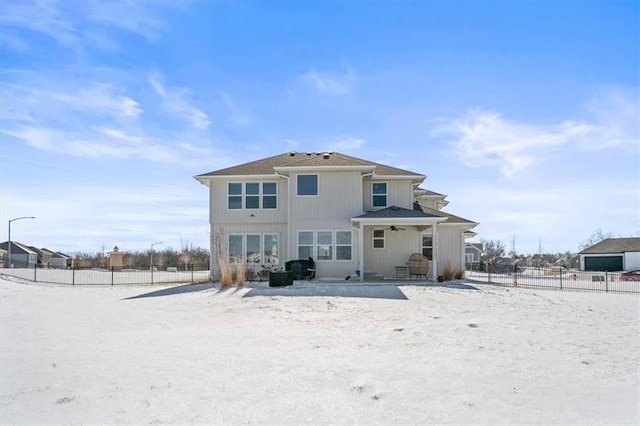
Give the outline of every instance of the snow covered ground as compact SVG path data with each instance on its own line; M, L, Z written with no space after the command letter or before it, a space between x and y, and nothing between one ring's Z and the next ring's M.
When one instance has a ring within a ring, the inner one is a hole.
M579 293L501 287L461 281L434 285L387 285L296 283L293 287L270 288L264 283L252 283L249 288L220 291L210 284L164 286L76 287L1 281L1 423L155 423L301 423L374 424L405 423L640 423L640 296L629 294Z

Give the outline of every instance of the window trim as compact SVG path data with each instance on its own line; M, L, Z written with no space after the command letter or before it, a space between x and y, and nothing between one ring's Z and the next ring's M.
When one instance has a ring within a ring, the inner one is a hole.
M278 210L279 203L278 198L279 193L278 182L273 180L263 181L245 180L247 181L227 181L227 200L226 207L227 211L248 210L248 211L263 210ZM241 204L239 208L229 208L229 201L231 197L241 197ZM247 197L258 197L258 208L247 208ZM275 197L275 207L271 208L264 208L264 197ZM264 194L264 184L269 183L275 184L275 194ZM246 187L247 184L258 184L258 194L247 194ZM241 189L240 194L230 194L229 188L231 184L239 184Z
M303 229L299 229L301 230L297 230L296 237L296 254L299 259L300 257L300 247L311 247L311 256L315 260L317 260L315 251L316 241L316 235L315 230ZM311 244L306 244L300 245L300 233L304 233L302 232L311 233L312 239Z
M316 174L297 174L296 177L296 196L299 197L318 197L320 192L319 189L320 183L319 174L315 173ZM316 176L316 194L300 194L299 191L299 178L303 176Z
M384 229L373 229L372 234L372 249L377 250L382 250L386 249L386 233ZM380 247L375 247L375 241L377 240L381 240L384 246ZM382 237L376 237L375 234L376 231L380 231L384 234L383 235Z
M235 264L239 262L231 262L231 251L230 238L233 236L241 236L241 263L245 265L281 265L281 260L280 256L281 250L281 242L280 233L276 232L266 232L262 233L258 232L247 232L245 233L239 232L229 233L229 237L227 240L228 259L230 263ZM260 262L255 262L247 263L247 236L260 236L259 243L259 252L261 260ZM265 248L265 236L270 235L277 237L277 262L264 262Z
M244 210L244 182L238 181L230 181L228 182L227 183L227 202L226 206L228 211L243 210ZM240 197L240 199L241 203L239 208L230 208L230 204L229 202L231 197ZM241 189L240 194L230 194L230 185L232 184L239 184Z
M335 252L335 262L348 262L353 261L353 231L344 229L336 229L334 232L335 236L334 240ZM351 247L350 254L350 259L338 259L338 247ZM338 232L344 232L350 234L350 244L338 244L338 240L337 236Z
M262 181L260 186L260 209L265 210L277 210L278 208L278 182L276 181ZM273 208L269 207L268 208L264 207L264 201L265 197L275 197L276 202L274 207ZM275 186L275 194L265 194L264 191L264 185L268 183L273 183Z
M431 250L431 259L428 259L429 262L433 261L435 249L436 249L435 238L436 238L434 233L432 232L422 232L420 235L420 254L421 252L424 256L424 249L426 248L430 248ZM426 247L423 243L423 237L426 236L431 236L431 245ZM427 254L425 256L428 258Z
M316 257L314 257L314 260L319 261L334 261L335 256L335 235L333 230L323 229L315 229L315 251ZM319 250L320 246L327 246L327 244L320 244L319 241L318 233L327 233L331 236L331 241L329 245L330 254L330 258L326 259L320 259Z
M371 190L371 204L372 208L384 208L388 207L388 186L389 188L388 182L384 181L380 182L376 181L372 181ZM376 185L377 184L384 184L385 190L384 194L378 194L374 193L374 185ZM384 205L376 205L374 202L375 197L381 197L384 196L385 201Z

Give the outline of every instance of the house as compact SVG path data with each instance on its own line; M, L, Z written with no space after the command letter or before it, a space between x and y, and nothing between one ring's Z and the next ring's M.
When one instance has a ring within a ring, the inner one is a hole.
M483 250L483 243L471 243L467 242L465 245L465 263L468 269L471 268L475 268L479 267L481 261Z
M636 269L640 269L640 238L633 237L631 238L607 238L585 249L578 253L580 257L580 270L587 271L619 271Z
M37 262L39 266L49 266L49 264L50 260L54 253L54 252L51 251L45 248L40 248L40 249L33 246L28 246L29 250L30 249L37 254L37 258L38 258Z
M0 268L4 268L5 266L5 261L7 253L8 252L4 249L0 249Z
M343 278L362 270L360 278L373 277L392 279L405 275L409 256L414 253L422 253L428 258L429 278L433 279L446 268L463 270L465 261L465 240L477 223L440 210L448 204L444 195L420 188L426 177L421 174L334 152L289 152L279 155L195 176L197 180L209 188L212 277L218 277L217 258L229 259L232 263L240 262L257 271L262 265L280 267L288 260L313 258L316 263L316 278Z
M27 268L33 268L38 262L38 254L28 246L11 240L11 254L9 260L9 242L7 241L0 243L0 249L8 251L5 259L6 267Z
M56 252L51 255L49 262L49 266L56 268L62 268L66 269L69 268L73 268L74 264L72 257L61 252Z

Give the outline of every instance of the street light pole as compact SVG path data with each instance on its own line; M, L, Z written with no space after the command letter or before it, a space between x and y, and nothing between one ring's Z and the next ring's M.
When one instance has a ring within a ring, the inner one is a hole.
M17 217L19 218L15 218L8 221L8 256L7 254L9 267L10 269L12 266L11 260L12 255L11 250L12 246L11 239L11 223L18 220L25 219L35 219L35 217Z
M163 244L163 242L155 242L151 244L150 257L150 261L151 279L151 284L153 284L153 248L154 246L159 244Z

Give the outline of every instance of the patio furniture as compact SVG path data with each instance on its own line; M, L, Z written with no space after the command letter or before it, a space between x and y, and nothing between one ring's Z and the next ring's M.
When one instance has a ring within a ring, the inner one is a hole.
M315 272L316 272L314 260L310 257L307 259L292 260L285 263L285 270L293 272L294 279L299 280L301 279L310 280L315 278Z
M419 253L414 253L410 255L408 263L407 263L409 271L410 279L415 275L416 279L420 279L420 276L424 276L427 280L428 266L428 259L423 254Z

